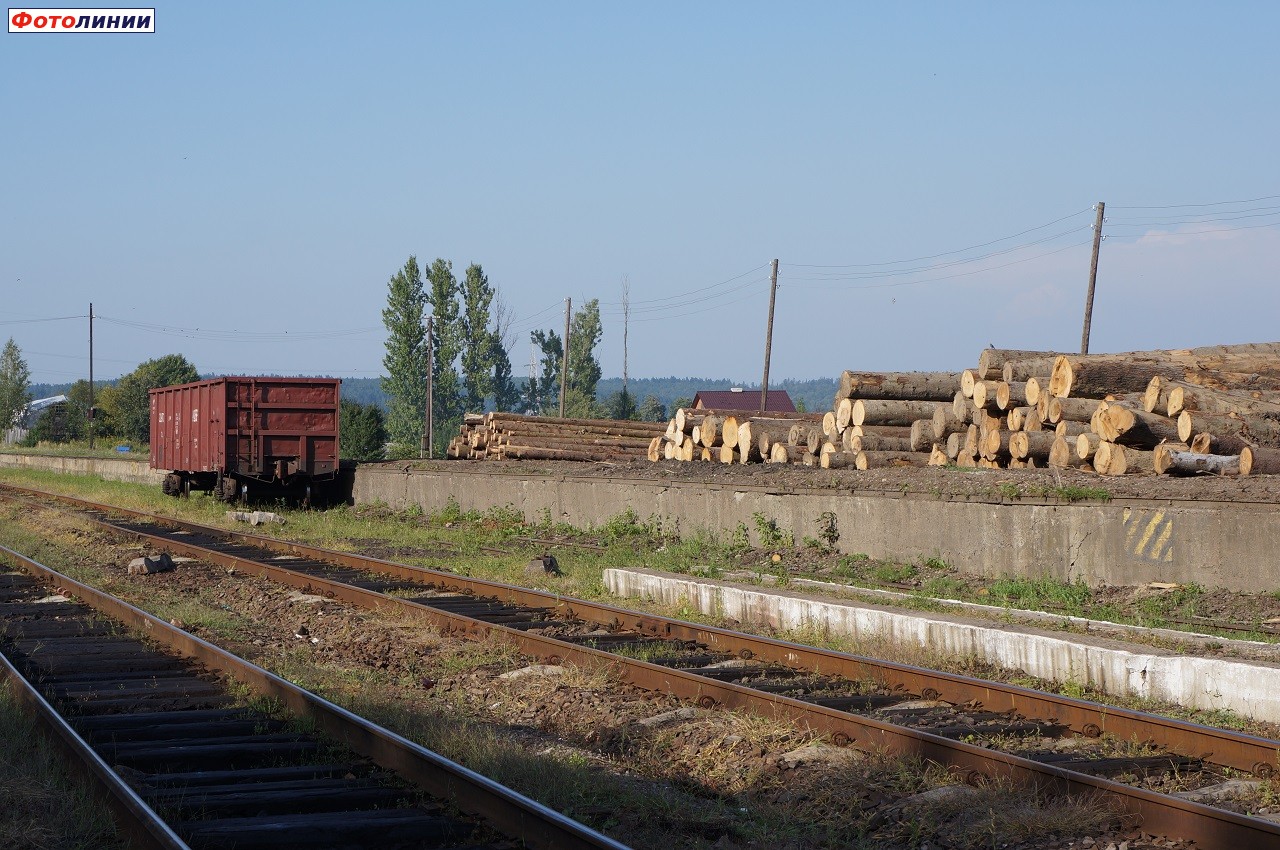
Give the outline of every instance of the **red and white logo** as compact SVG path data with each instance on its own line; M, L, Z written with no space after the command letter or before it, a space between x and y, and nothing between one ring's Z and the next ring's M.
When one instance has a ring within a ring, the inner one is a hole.
M8 13L8 33L57 32L82 33L154 33L155 8L104 9L100 8L9 8Z

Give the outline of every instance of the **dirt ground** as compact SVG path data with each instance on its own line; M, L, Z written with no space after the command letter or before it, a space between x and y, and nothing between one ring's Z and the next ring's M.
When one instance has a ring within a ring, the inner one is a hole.
M1112 498L1125 498L1280 503L1280 475L1229 478L1209 475L1179 477L1147 475L1109 477L1072 470L1039 469L1002 470L932 467L867 470L824 470L800 465L657 462L638 460L625 463L603 463L457 460L453 461L400 461L367 466L393 468L465 469L497 474L614 478L645 480L702 481L718 484L739 484L788 490L831 489L870 493L911 493L1001 501L1028 500L1053 501L1072 488L1083 490L1104 490Z

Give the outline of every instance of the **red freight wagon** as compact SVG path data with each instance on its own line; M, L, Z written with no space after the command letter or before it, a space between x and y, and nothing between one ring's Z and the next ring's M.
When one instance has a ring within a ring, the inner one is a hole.
M213 492L219 499L230 501L249 492L295 494L309 500L312 485L333 482L339 469L339 379L320 378L258 377L226 377L150 390L150 466L155 469L170 470L163 483L164 492L177 496L195 489Z

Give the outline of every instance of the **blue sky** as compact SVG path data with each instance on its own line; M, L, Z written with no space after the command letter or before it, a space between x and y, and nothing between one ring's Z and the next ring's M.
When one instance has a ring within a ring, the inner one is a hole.
M876 4L678 3L159 4L154 35L1 35L0 337L13 336L27 353L36 380L65 381L85 375L86 321L27 322L96 310L97 376L117 376L144 359L181 350L204 372L380 375L386 279L411 255L482 263L514 314L516 374L527 371L529 329L560 326L563 298L604 302L605 332L599 351L606 376L622 372L620 281L631 281L630 374L724 376L756 383L761 373L769 259L782 260L771 375L807 379L845 369L962 369L985 347L1078 348L1094 202L1108 203L1091 345L1094 351L1274 340L1280 312L1280 87L1280 6L1267 3Z

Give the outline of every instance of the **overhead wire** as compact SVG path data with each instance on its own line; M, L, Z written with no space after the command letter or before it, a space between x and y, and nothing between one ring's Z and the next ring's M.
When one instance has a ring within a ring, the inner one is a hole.
M963 248L936 254L901 260L886 261L875 263L829 265L788 263L786 265L795 267L818 268L869 268L912 263L965 253L1020 237L1052 226L1091 211L1093 208L1086 208L1038 226L1024 230L1014 234Z

